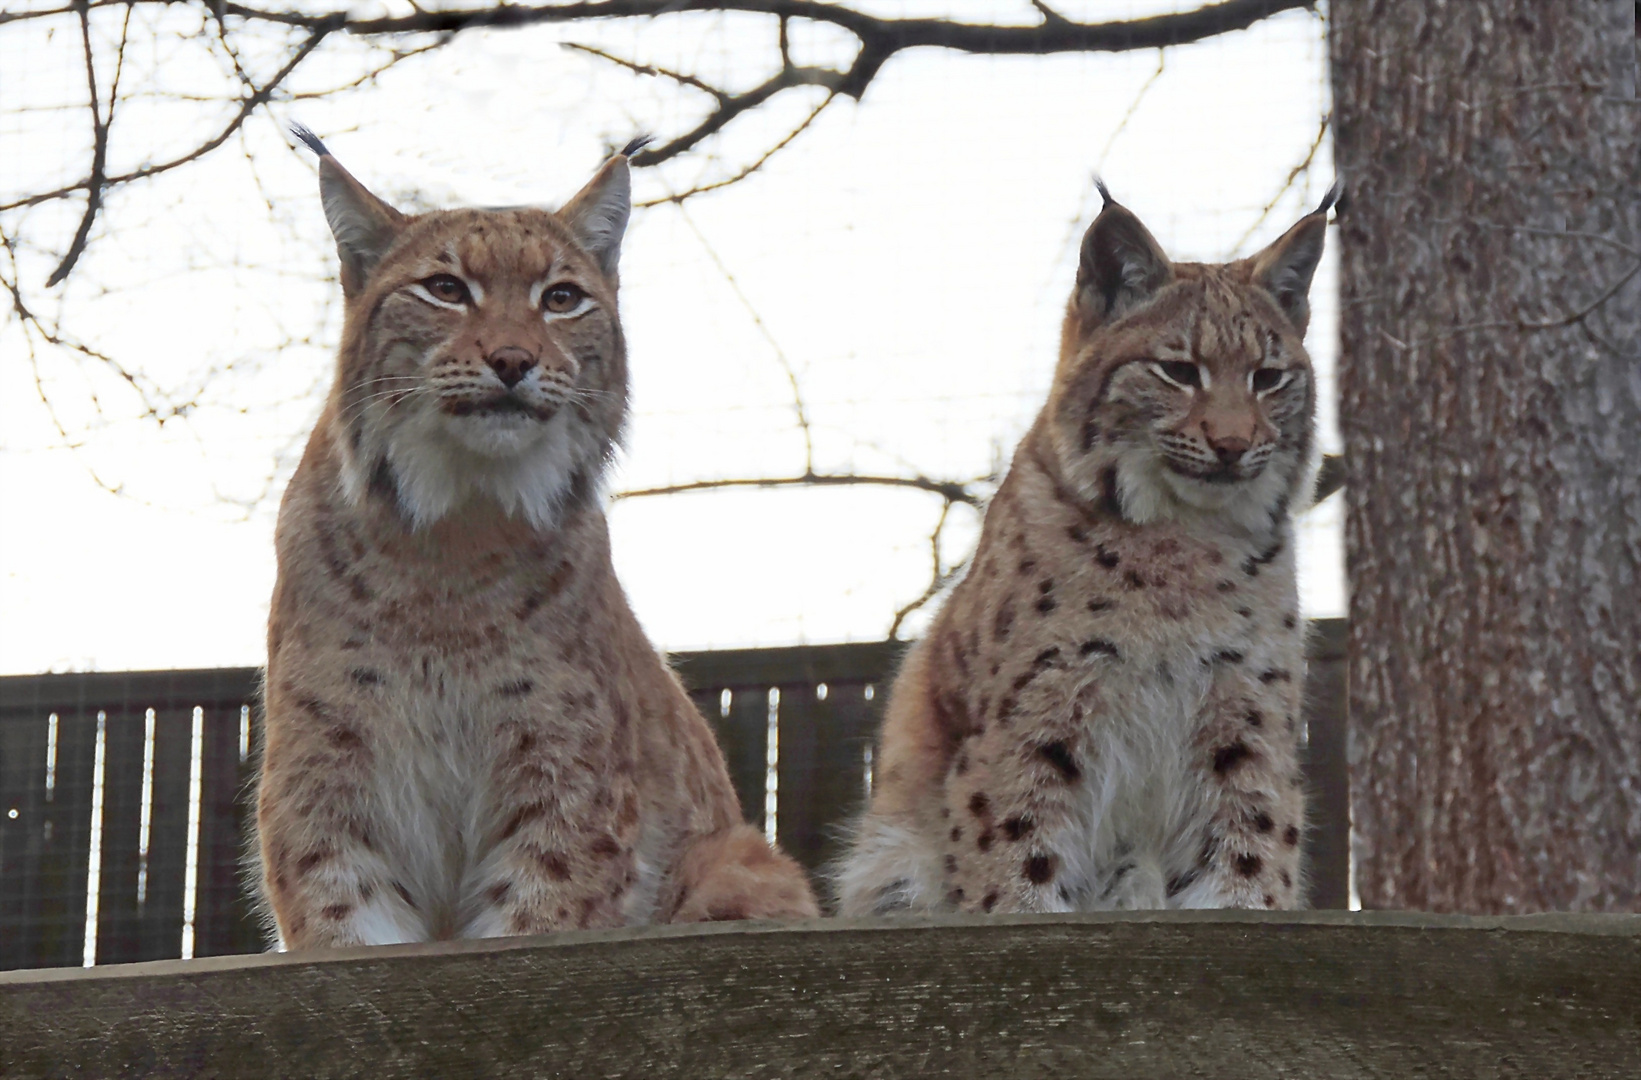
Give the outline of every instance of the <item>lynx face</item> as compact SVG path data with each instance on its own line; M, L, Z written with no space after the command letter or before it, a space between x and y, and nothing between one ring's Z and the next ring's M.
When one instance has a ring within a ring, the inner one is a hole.
M535 208L439 211L407 218L371 195L327 155L321 156L322 195L342 260L347 309L340 373L331 403L340 423L344 486L356 501L370 488L393 491L402 511L418 525L427 526L475 499L487 498L538 527L550 527L573 492L591 488L620 435L626 412L627 371L616 301L616 259L630 204L625 157L616 157L558 214Z
M1320 254L1325 217L1307 217L1263 253L1226 265L1172 264L1133 214L1111 202L1086 235L1077 287L1068 310L1062 356L1050 405L1066 473L1090 498L1099 499L1131 521L1142 522L1203 512L1223 514L1253 529L1282 509L1310 455L1314 392L1311 365L1301 343L1308 316L1306 290Z

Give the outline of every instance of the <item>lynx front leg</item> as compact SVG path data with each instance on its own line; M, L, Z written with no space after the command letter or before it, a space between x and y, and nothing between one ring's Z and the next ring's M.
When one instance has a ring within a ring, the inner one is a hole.
M1080 783L1087 767L1074 735L1059 737L1039 731L1031 737L1016 738L995 727L985 735L967 739L953 761L945 783L942 818L947 906L968 912L1061 912L1074 910L1073 897L1086 870L1082 865L1086 828L1079 816Z
M1294 909L1303 906L1300 841L1303 829L1303 790L1297 752L1298 693L1279 693L1251 686L1215 707L1212 720L1204 726L1194 767L1211 810L1194 864L1169 882L1170 906L1185 908L1229 907Z
M335 762L289 761L280 743L270 739L259 797L258 828L264 894L275 920L279 945L284 949L430 941L429 922L374 845L370 818L346 769Z
M747 824L739 824L693 839L682 853L675 871L674 894L668 923L754 919L814 918L820 914L810 883L802 867L785 854L772 848L760 833Z

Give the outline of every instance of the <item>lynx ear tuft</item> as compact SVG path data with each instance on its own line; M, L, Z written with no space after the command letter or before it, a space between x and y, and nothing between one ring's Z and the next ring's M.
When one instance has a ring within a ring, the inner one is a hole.
M1102 182L1095 182L1106 203L1082 240L1074 303L1086 315L1104 322L1145 301L1172 278L1173 270L1170 262L1155 239L1135 215L1112 198Z
M576 196L560 210L559 215L570 228L581 246L597 261L606 275L614 277L618 265L620 246L631 212L631 186L627 156L625 152L611 158Z
M352 297L362 290L371 272L397 237L405 222L405 216L375 196L340 165L318 137L303 125L292 124L291 133L319 156L320 191L325 215L337 244L341 267L341 279L345 297Z
M1318 208L1303 218L1264 250L1253 256L1253 281L1270 293L1301 335L1307 330L1309 314L1308 292L1324 247L1328 209L1337 206L1343 192L1337 182Z

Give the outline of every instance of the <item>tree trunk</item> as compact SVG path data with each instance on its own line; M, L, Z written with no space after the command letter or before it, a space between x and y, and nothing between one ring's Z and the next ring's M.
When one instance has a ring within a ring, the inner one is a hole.
M1352 805L1356 883L1364 906L1492 913L1641 909L1641 112L1636 99L1635 4L1630 0L1337 0L1331 5L1337 157L1351 197L1342 217L1342 412L1347 461Z

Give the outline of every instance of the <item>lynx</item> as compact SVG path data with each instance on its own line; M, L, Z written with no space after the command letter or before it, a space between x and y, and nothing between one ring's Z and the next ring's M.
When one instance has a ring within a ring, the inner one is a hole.
M1085 235L1049 400L1017 451L1008 475L988 509L971 568L905 661L887 705L876 790L835 879L843 915L910 911L1031 912L1218 907L1294 908L1301 903L1302 792L1296 758L1303 663L1290 514L1310 475L1314 401L1311 365L1301 343L1310 314L1307 299L1334 195L1257 256L1223 265L1171 263L1147 229L1100 185L1106 204Z
M630 207L627 151L613 157L563 209L452 210L405 216L368 192L305 129L296 132L319 156L322 203L339 250L346 316L334 385L282 504L277 530L278 575L269 622L265 741L257 813L263 891L283 948L409 942L647 923L817 915L804 871L744 823L711 731L639 627L613 571L598 483L627 416L627 362L617 306L617 258Z

